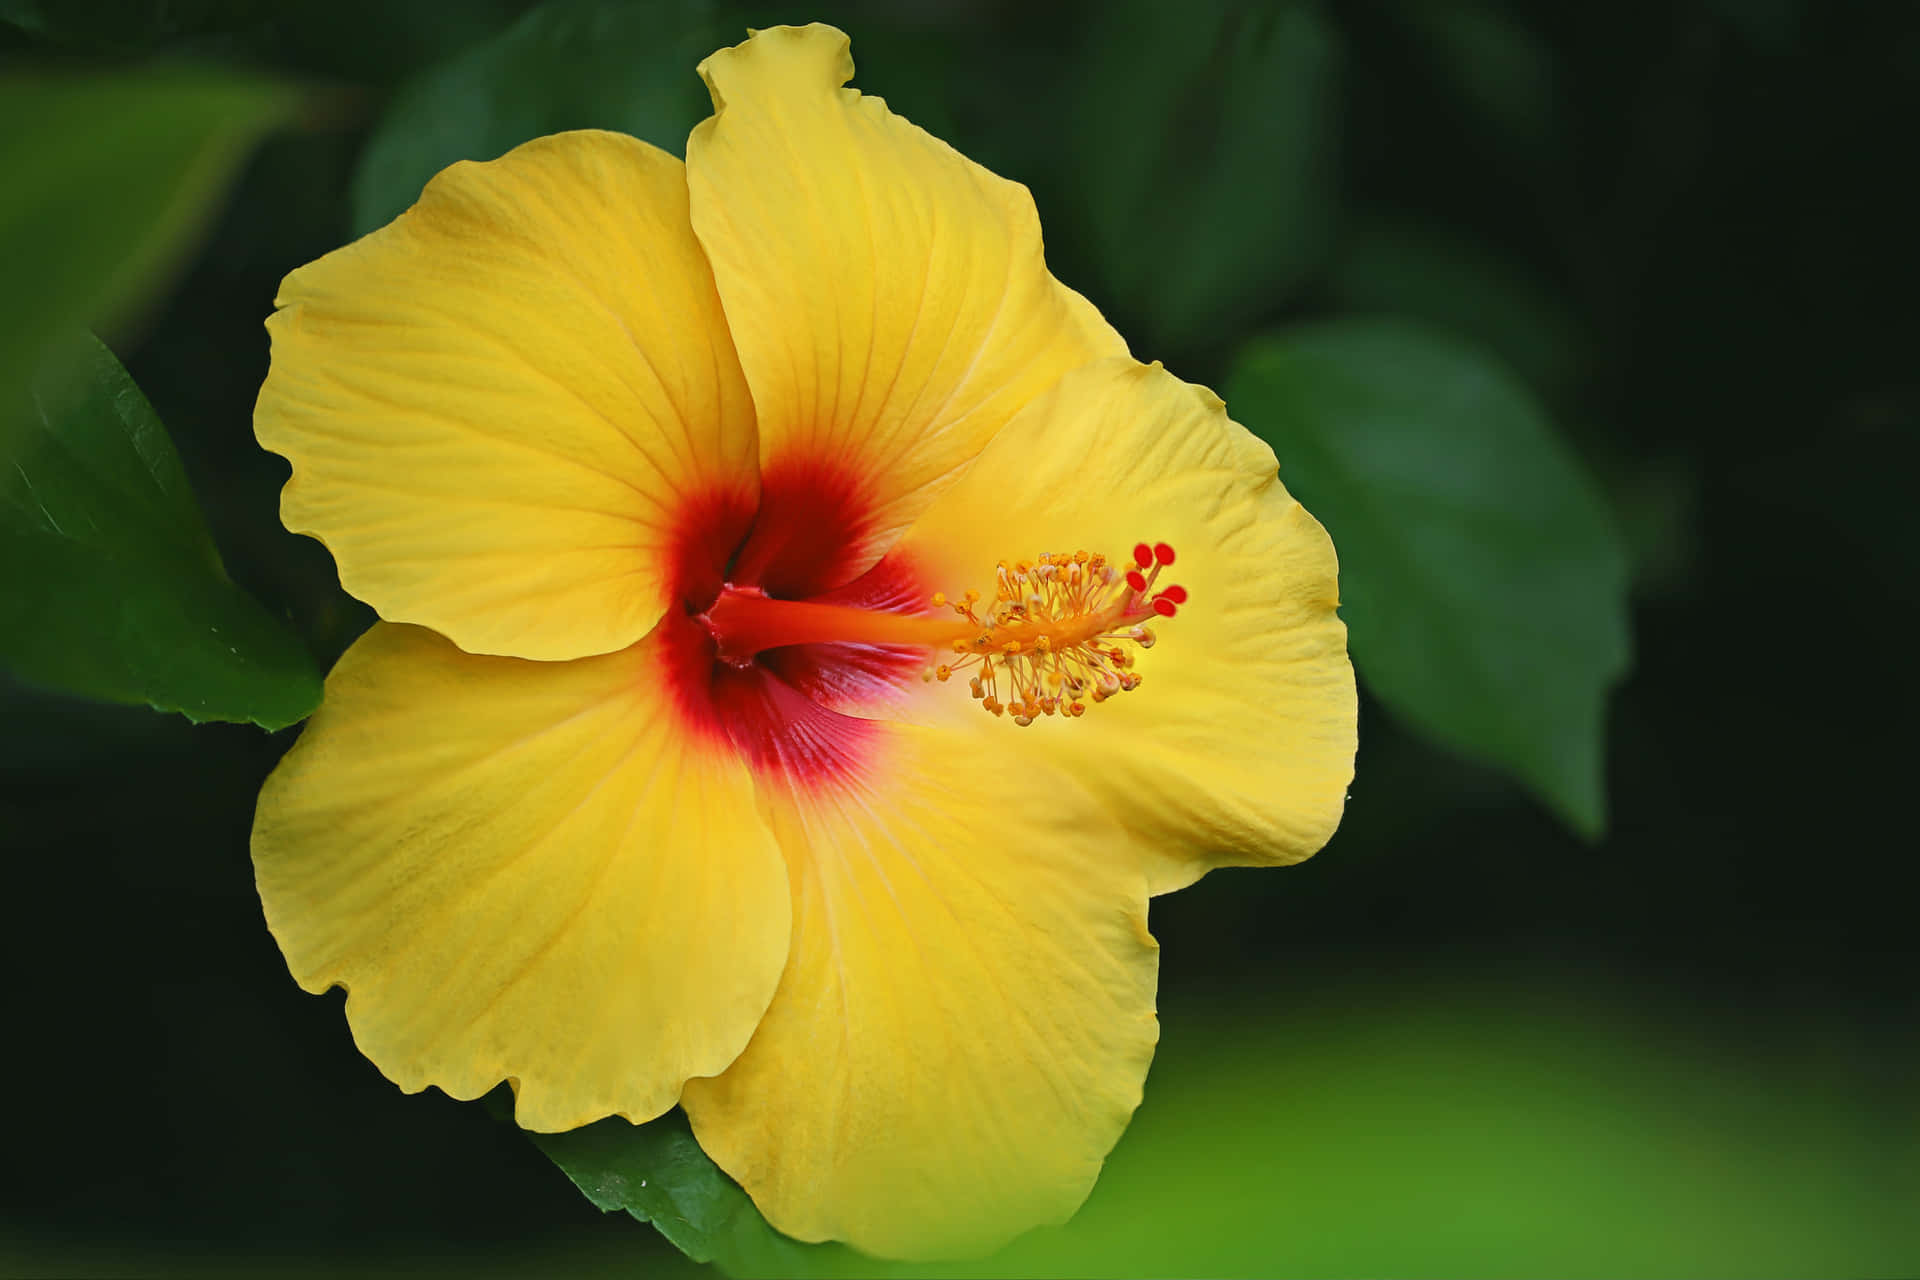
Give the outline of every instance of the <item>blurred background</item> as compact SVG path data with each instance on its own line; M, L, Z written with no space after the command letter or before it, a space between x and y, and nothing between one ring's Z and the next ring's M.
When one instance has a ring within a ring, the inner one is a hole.
M1165 1036L1143 1107L1082 1216L986 1265L1006 1274L1909 1276L1920 1269L1911 747L1916 447L1914 123L1920 120L1920 14L1908 4L1701 0L1582 7L1483 2L749 4L602 0L0 0L0 219L8 395L53 324L94 325L166 423L226 570L322 671L371 618L340 592L325 552L276 523L285 464L253 444L249 413L268 360L263 321L284 273L393 217L439 167L565 127L623 128L677 152L705 104L692 64L753 26L824 19L852 34L858 85L1036 195L1053 271L1100 306L1141 356L1222 391L1336 539L1361 689L1361 750L1344 827L1319 857L1286 872L1223 871L1155 904ZM0 753L7 993L0 1271L12 1274L625 1274L695 1269L650 1228L590 1205L536 1147L481 1106L397 1093L351 1047L338 1002L297 991L261 921L246 848L253 793L293 736L70 696L45 653L24 649L26 543L4 545ZM733 1270L859 1269L842 1254L727 1254ZM179 85L227 95L210 115L167 114Z

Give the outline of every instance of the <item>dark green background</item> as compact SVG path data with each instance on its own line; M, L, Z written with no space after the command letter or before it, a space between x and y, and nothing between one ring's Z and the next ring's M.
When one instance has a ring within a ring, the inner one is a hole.
M1916 426L1914 122L1920 119L1920 28L1909 5L1720 0L1580 6L1355 3L1327 9L1304 40L1279 39L1303 8L949 3L720 7L722 40L771 21L833 20L853 34L858 83L1035 192L1055 272L1099 303L1141 355L1220 388L1247 339L1297 323L1384 313L1488 353L1546 407L1627 539L1633 666L1608 706L1606 835L1588 843L1507 775L1435 746L1419 721L1362 696L1359 767L1344 827L1320 857L1287 872L1222 872L1155 904L1167 1041L1142 1113L1081 1225L1121 1253L1041 1255L1030 1266L1320 1274L1910 1274L1920 1268L1912 901ZM260 920L245 849L253 792L291 738L0 686L7 996L0 1272L296 1269L629 1270L678 1260L648 1229L595 1211L531 1144L475 1107L398 1094L351 1048L337 1000L297 992ZM253 445L248 416L268 358L262 323L280 276L395 211L375 179L456 158L482 84L499 134L673 116L698 98L688 4L624 6L591 63L485 45L528 7L517 3L3 2L0 71L216 63L299 82L314 105L255 152L178 274L105 335L171 430L229 572L329 662L369 617L338 592L325 552L277 527L282 462ZM637 70L613 121L587 85L662 62L684 69L670 86Z

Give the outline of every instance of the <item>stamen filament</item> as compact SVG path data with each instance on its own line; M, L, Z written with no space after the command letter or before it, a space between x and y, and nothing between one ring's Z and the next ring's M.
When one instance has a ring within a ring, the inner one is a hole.
M1010 642L1029 648L1044 643L1056 648L1068 648L1154 614L1145 601L1131 611L1125 599L1099 612L1043 625L1023 622L994 628L962 617L917 615L770 597L754 589L726 588L701 619L717 640L720 657L741 662L766 649L812 643L843 643L908 646L950 651L956 643L986 640L986 647L997 650Z
M741 662L766 649L813 643L847 643L945 648L968 635L971 629L951 618L931 617L769 597L756 590L726 587L702 619L716 639L721 657Z
M761 651L797 645L833 643L924 648L939 656L922 672L929 684L963 676L970 694L987 712L1026 727L1042 716L1080 717L1089 705L1141 686L1132 650L1151 648L1156 638L1144 621L1172 618L1188 600L1187 589L1175 584L1156 590L1162 571L1176 560L1171 545L1139 543L1133 550L1131 569L1085 551L1042 553L1036 561L999 562L992 602L970 589L956 600L938 592L928 601L938 616L769 597L756 588L726 587L700 619L714 638L718 657L745 666Z

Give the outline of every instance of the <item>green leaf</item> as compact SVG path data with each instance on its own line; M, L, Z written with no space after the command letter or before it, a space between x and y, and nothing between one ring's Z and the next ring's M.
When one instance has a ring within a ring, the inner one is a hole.
M1592 839L1604 829L1603 742L1606 694L1628 666L1627 556L1596 485L1525 389L1502 369L1463 343L1398 322L1345 320L1257 340L1242 352L1227 385L1235 415L1276 447L1285 484L1329 529L1340 557L1342 594L1354 661L1366 684L1386 705L1431 738L1515 774L1576 829Z
M10 74L0 81L0 174L0 279L6 282L6 307L0 310L0 407L18 404L56 336L78 328L107 326L138 302L191 239L253 142L288 115L294 99L288 89L218 73L143 72L114 75ZM0 433L12 425L10 409L0 414Z
M428 179L455 161L492 159L533 138L569 129L600 128L626 132L680 155L691 127L710 112L710 101L694 67L723 40L711 0L673 0L659 5L637 5L616 0L555 0L532 10L505 31L422 73L403 87L370 138L353 180L351 196L355 234L363 234L385 224L414 203Z
M1170 1006L1146 1099L1080 1213L1063 1228L1033 1232L988 1261L890 1272L978 1276L1430 1277L1876 1275L1909 1273L1920 1242L1907 1155L1920 1132L1920 1115L1894 1083L1850 1073L1831 1056L1783 1049L1780 1033L1742 1057L1713 1042L1728 1026L1700 1013L1655 1021L1643 991L1633 1001L1585 983L1418 986L1406 968L1395 985L1327 980L1311 995L1276 993L1199 1017ZM1833 1021L1800 1016L1788 1025L1831 1053Z
M138 48L247 15L261 0L0 0L0 20L46 40L89 48Z
M1498 9L1469 0L1434 3L1430 0L1405 0L1392 9L1405 27L1408 44L1415 55L1425 60L1438 85L1499 138L1522 148L1536 150L1546 145L1556 129L1558 105L1554 59L1550 48L1535 33Z
M652 1225L696 1262L714 1262L733 1275L782 1275L843 1274L854 1256L839 1247L806 1245L780 1234L765 1222L744 1191L712 1163L695 1139L682 1112L677 1111L638 1127L616 1117L565 1133L528 1135L602 1211L624 1210Z
M54 360L31 394L25 417L17 448L0 473L0 662L24 680L63 691L179 712L194 721L248 721L272 730L308 716L320 699L320 679L297 637L228 579L195 505L172 445L152 408L111 352L92 337Z
M1417 220L1372 216L1356 219L1327 281L1332 300L1344 311L1396 315L1452 332L1494 351L1536 388L1558 391L1576 378L1585 359L1586 341L1568 307L1523 271L1477 243Z
M1102 16L1075 100L1072 148L1080 161L1079 214L1090 234L1108 300L1124 313L1127 329L1160 348L1185 349L1220 337L1285 300L1322 260L1336 205L1334 151L1340 52L1336 33L1316 5L1299 0L1272 5L1221 4L1186 7L1136 0Z
M781 1274L845 1276L1408 1276L1905 1275L1920 1244L1920 1221L1911 1211L1911 1159L1920 1119L1895 1077L1863 1081L1832 1048L1849 1042L1845 1015L1786 1011L1790 1035L1745 1036L1686 1007L1649 1009L1642 994L1533 975L1523 982L1427 984L1390 966L1390 980L1328 979L1310 989L1213 1000L1205 1013L1171 1000L1145 1101L1107 1163L1084 1208L1063 1227L1034 1230L991 1258L927 1264L885 1263L845 1249L790 1245L758 1270ZM625 1196L656 1191L662 1171L705 1161L677 1114L635 1130L620 1120L535 1140L565 1166L584 1150L576 1181L604 1208L626 1208ZM597 1153L602 1130L624 1130L633 1142ZM717 1248L711 1256L729 1270L739 1265ZM656 1155L638 1154L657 1132Z

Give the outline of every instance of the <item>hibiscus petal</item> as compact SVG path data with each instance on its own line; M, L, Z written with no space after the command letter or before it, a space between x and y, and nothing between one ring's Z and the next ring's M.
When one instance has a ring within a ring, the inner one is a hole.
M1125 353L1124 343L1087 302L1047 274L1032 197L890 112L882 101L839 88L853 74L846 36L830 27L768 29L700 64L717 112L693 131L687 150L693 224L710 260L758 412L765 499L757 532L736 566L735 581L753 581L777 595L803 596L841 585L865 569L1014 413L1068 369L1099 357Z
M1227 417L1219 398L1153 367L1112 360L1075 372L1016 419L904 537L897 550L951 593L971 587L993 599L995 563L1082 549L1124 559L1138 542L1167 542L1178 555L1158 585L1183 585L1188 595L1173 618L1152 620L1159 643L1137 661L1142 687L1090 709L1082 719L1043 718L1023 731L952 698L980 740L974 749L1013 752L1067 767L1140 834L1154 893L1183 887L1214 866L1297 862L1321 848L1339 822L1356 752L1356 694L1338 604L1336 556L1324 529L1280 485L1272 451Z
M1063 774L956 753L966 745L940 729L891 726L883 765L855 785L792 796L768 786L762 794L790 864L795 908L793 952L778 994L746 1052L718 1079L689 1081L683 1101L702 1147L746 1188L772 1225L803 1240L838 1239L886 1257L927 1257L979 1253L1034 1225L1062 1221L1078 1207L1138 1102L1157 1034L1154 1004L1158 951L1146 928L1146 886L1120 828Z
M323 706L261 792L252 849L267 919L299 984L311 991L346 986L348 1019L360 1049L406 1091L435 1085L457 1098L475 1098L506 1078L516 1081L519 1124L540 1131L565 1130L613 1113L641 1122L673 1106L687 1077L719 1072L740 1052L773 994L788 949L790 906L781 853L755 812L748 775L723 746L696 741L665 706L657 640L611 655L558 664L468 655L423 628L375 624L330 674Z
M751 506L757 483L753 411L707 266L689 227L683 166L671 156L625 135L578 131L535 140L488 164L458 163L431 181L418 204L392 224L287 276L269 324L274 354L254 419L259 440L294 463L281 505L287 527L316 535L332 549L345 587L390 620L427 624L469 651L556 660L613 651L643 636L668 605L674 554L694 507Z

